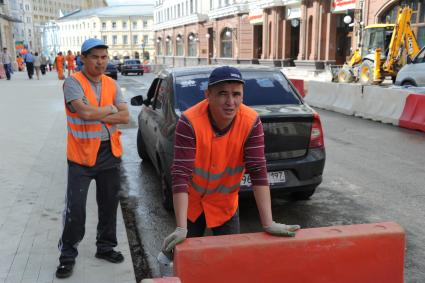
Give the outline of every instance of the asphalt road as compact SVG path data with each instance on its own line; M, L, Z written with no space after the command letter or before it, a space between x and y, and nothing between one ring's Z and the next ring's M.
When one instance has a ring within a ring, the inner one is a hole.
M324 129L327 158L324 175L324 180L311 200L295 202L288 198L273 199L274 220L290 224L300 224L303 228L390 221L394 221L403 226L407 234L407 250L405 264L405 282L425 282L425 263L423 259L425 255L425 210L423 205L425 198L425 133L403 129L393 126L322 110L318 110L321 116ZM123 141L125 150L124 165L124 183L128 197L135 200L139 234L154 275L159 275L155 259L164 237L174 229L174 217L162 208L159 187L159 180L153 167L147 162L141 162L136 150L137 118L139 107L130 106L132 121L128 127L123 130ZM262 231L254 201L249 198L243 198L240 205L241 223L241 232L253 232ZM119 81L124 91L124 95L128 99L137 94L144 94L153 78L153 74L146 74L142 77L120 77Z

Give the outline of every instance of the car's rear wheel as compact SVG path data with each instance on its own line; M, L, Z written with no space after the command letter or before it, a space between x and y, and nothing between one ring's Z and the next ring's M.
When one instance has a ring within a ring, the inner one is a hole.
M166 180L166 175L165 171L161 168L160 169L161 188L162 198L162 203L164 207L167 211L172 211L173 209L173 196L172 191Z
M410 81L404 81L402 84L402 86L416 86L416 84L414 82Z
M146 147L141 134L140 130L138 130L137 137L137 149L139 157L145 161L149 161L150 160L146 150Z
M302 190L296 192L292 192L291 195L291 197L295 200L308 200L314 194L316 189L318 185L310 185L302 188Z

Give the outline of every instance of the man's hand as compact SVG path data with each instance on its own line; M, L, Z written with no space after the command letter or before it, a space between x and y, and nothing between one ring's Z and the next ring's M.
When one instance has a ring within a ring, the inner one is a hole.
M272 235L278 236L293 237L295 236L295 231L300 229L300 225L289 225L273 222L268 226L263 227L265 231L266 232Z
M162 251L167 253L172 251L176 245L182 242L186 239L187 233L187 229L182 227L177 227L175 230L175 231L165 238L162 247Z

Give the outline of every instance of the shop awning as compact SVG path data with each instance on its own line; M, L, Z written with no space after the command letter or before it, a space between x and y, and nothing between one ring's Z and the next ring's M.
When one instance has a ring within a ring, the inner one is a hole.
M351 10L356 8L356 0L333 0L332 3L332 12L335 13L340 12L344 12L348 10Z

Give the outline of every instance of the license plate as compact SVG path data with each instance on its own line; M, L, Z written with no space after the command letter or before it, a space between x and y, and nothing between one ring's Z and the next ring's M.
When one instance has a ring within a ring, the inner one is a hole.
M269 184L271 185L277 183L282 183L286 181L285 172L283 171L277 171L273 172L268 172L268 176ZM242 178L240 185L243 186L251 186L250 174L245 174Z
M138 67L137 66L133 66L132 69L138 69Z

